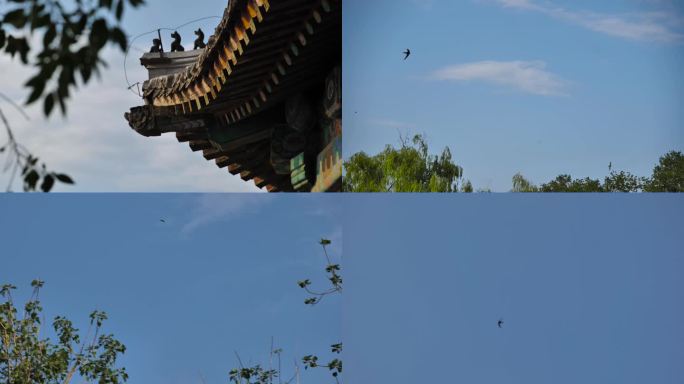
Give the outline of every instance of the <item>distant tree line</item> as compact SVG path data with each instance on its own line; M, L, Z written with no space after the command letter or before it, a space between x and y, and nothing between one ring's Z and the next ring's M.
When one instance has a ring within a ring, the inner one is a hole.
M451 150L447 147L438 155L430 155L425 137L421 135L415 135L410 143L402 138L399 149L388 144L383 151L373 156L360 152L353 155L344 164L343 190L347 192L473 192L473 187L470 181L463 179L463 169L453 161ZM550 181L537 186L519 173L512 177L512 192L684 192L684 155L677 151L670 151L660 158L650 177L639 177L627 171L614 171L609 165L609 174L602 179L574 178L568 174L562 174Z
M650 177L639 177L626 171L616 171L610 170L610 173L601 180L587 177L579 179L573 179L569 174L563 174L548 182L537 186L528 181L519 173L513 177L513 192L684 192L684 155L677 151L670 151L660 158Z

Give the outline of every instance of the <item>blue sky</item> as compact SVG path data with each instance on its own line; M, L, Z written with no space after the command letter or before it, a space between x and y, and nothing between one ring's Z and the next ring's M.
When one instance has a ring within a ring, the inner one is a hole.
M349 382L388 383L477 383L526 384L681 383L684 376L684 331L681 324L684 317L684 236L684 199L673 195L630 196L496 195L432 196L415 195L350 196L344 214L344 262L347 284L343 300L346 378ZM500 317L505 321L502 330L496 326Z
M434 153L449 145L456 160L476 188L510 191L512 176L519 171L536 184L545 182L564 172L579 177L603 178L608 172L607 166L649 177L660 156L671 150L684 150L684 20L684 8L679 1L659 0L553 1L540 0L380 0L374 1L344 0L343 37L345 157L362 150L375 154L387 144L399 145L399 134L425 133ZM413 54L404 62L402 52L409 47Z
M130 374L129 383L203 383L228 383L228 370L238 365L233 351L238 351L244 363L267 363L271 335L283 350L283 369L289 376L293 371L293 359L317 352L326 361L330 358L329 345L340 340L341 299L332 295L313 308L303 305L305 294L295 283L309 277L315 284L325 282L325 257L317 241L324 236L334 241L330 249L333 260L339 262L342 250L342 233L336 201L327 195L307 196L295 195L275 197L259 194L189 195L164 194L104 195L4 195L0 200L0 282L18 285L16 296L24 299L31 293L29 284L34 277L47 281L41 295L47 321L62 314L72 320L85 332L89 313L96 308L109 314L105 329L120 339L129 348L121 361ZM302 383L323 382L328 379L328 370L310 371L302 374Z

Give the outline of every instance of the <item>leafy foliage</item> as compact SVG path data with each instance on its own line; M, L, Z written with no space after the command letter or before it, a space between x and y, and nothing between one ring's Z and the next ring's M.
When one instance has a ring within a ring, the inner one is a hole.
M374 156L370 156L363 152L355 153L349 160L344 163L346 173L343 179L343 189L347 192L458 192L461 185L462 191L472 192L472 185L468 182L462 182L463 169L454 163L450 149L446 147L440 155L429 155L428 146L424 137L420 135L414 135L411 144L402 139L400 148L395 148L389 145L381 152Z
M670 151L659 159L659 164L655 166L653 173L651 178L645 182L644 190L648 192L684 192L684 156L681 152L675 151Z
M342 371L342 360L336 358L332 360L326 365L318 365L318 357L315 355L307 355L302 358L305 369L321 367L322 368L328 368L331 372L332 376L335 378L337 383L339 383L339 375ZM331 345L331 352L339 354L342 350L342 343L341 343Z
M545 184L541 184L540 190L543 192L603 192L600 181L598 180L588 178L573 180L570 175L559 175L557 178Z
M603 182L597 179L586 178L582 179L573 179L570 175L564 174L558 176L553 180L538 187L526 179L519 173L512 177L513 188L511 192L641 192L684 192L684 156L681 152L671 151L660 158L659 164L655 166L651 177L639 177L626 171L610 171L609 175L604 178Z
M294 379L299 377L299 368L296 364L296 372L288 381L280 381L281 376L280 363L280 356L282 349L275 349L271 344L271 359L275 354L278 359L278 369L265 369L260 365L255 365L251 367L244 367L237 352L236 354L241 368L234 368L229 373L229 378L232 384L273 384L274 379L279 378L279 383L290 384ZM297 285L311 295L313 295L304 300L304 304L312 306L320 302L322 298L330 294L341 293L342 289L342 278L339 274L341 268L339 264L332 263L327 251L326 247L332 243L329 239L321 239L318 243L322 246L327 262L325 269L330 284L329 288L319 291L314 291L309 288L312 283L310 279L298 280ZM303 357L302 362L305 369L312 368L321 368L329 370L336 383L340 384L340 375L342 371L342 360L338 358L334 358L326 364L319 364L319 356L311 354ZM337 343L330 346L331 353L339 355L342 351L343 347L343 343Z
M43 111L47 117L53 112L55 105L59 105L62 113L66 113L66 101L70 95L70 89L76 87L77 74L85 84L89 81L93 74L97 75L106 64L100 57L100 52L108 42L116 45L124 52L127 47L127 37L119 25L127 4L133 7L139 7L145 0L75 0L71 3L54 0L11 0L12 8L8 9L0 21L0 51L13 57L17 55L23 64L31 64L37 71L25 84L31 91L26 103L31 104L43 98ZM35 49L30 38L37 32L42 36L42 46L32 58L29 54Z
M463 169L454 163L450 151L447 146L440 155L429 155L427 143L423 135L415 135L410 145L402 138L400 149L387 145L383 151L373 156L360 152L353 155L344 163L345 173L343 180L343 191L350 192L473 192L473 187L469 180L463 180ZM570 175L562 174L547 183L536 185L519 173L512 177L512 192L684 192L684 153L672 151L661 157L650 178L637 176L627 171L614 171L609 165L609 174L601 180L587 177L575 179ZM314 305L319 299L310 296L305 303ZM479 188L477 192L490 192Z
M236 351L236 355L240 364L240 368L232 369L229 373L229 379L231 383L240 384L272 384L277 377L279 384L290 384L297 378L299 374L298 370L289 380L283 382L281 377L280 360L283 350L280 348L274 348L272 338L271 351L271 363L275 355L278 361L278 369L264 369L258 364L251 367L244 367L239 356Z
M32 104L42 99L44 116L50 116L57 104L64 115L67 110L66 103L72 89L77 88L77 76L85 84L106 65L100 55L107 43L112 43L123 51L127 49L127 37L119 25L127 5L134 8L143 4L145 0L76 0L67 2L55 0L9 0L0 15L0 52L13 57L18 56L21 63L35 68L35 72L24 85L31 90L25 104ZM73 184L73 180L66 174L48 171L44 163L38 164L38 158L17 142L1 109L0 114L7 132L7 142L0 147L0 152L7 155L4 171L11 171L7 189L9 191L20 169L24 191L51 191L56 182ZM33 39L35 34L41 37L40 41ZM6 96L0 94L4 99L9 100Z
M297 282L298 286L303 289L312 296L305 299L304 303L308 305L314 305L320 302L327 295L335 293L340 293L342 290L342 278L338 273L340 270L340 264L333 264L327 252L326 246L332 243L327 239L321 239L319 243L323 248L328 264L326 266L325 271L328 276L328 279L331 285L329 288L321 291L315 291L310 289L311 281L308 279L302 280Z
M526 179L525 179L523 175L519 173L515 174L512 179L513 187L512 192L539 192L539 188Z
M605 177L602 188L604 192L637 192L642 190L643 186L647 179L638 177L628 172L624 171L616 172L611 170L609 176Z
M56 317L53 322L53 327L58 340L54 341L40 336L41 322L40 314L42 310L39 299L39 292L45 283L35 279L31 284L34 293L24 306L23 316L19 317L17 308L13 303L11 292L17 288L10 284L3 285L0 291L0 295L6 299L0 307L0 336L1 340L0 357L0 382L23 384L41 383L52 384L62 383L69 384L77 374L84 380L92 382L96 381L101 384L116 384L124 382L129 378L124 368L116 368L117 358L125 352L125 346L111 335L100 335L101 328L107 317L104 312L94 311L90 316L90 328L86 336L82 338L70 320L60 316Z
M0 111L0 118L5 126L8 137L7 141L0 147L0 155L6 152L7 156L4 166L4 171L11 171L6 191L10 191L15 177L19 170L23 183L23 190L26 192L35 191L39 189L44 192L50 192L57 181L66 184L75 184L71 177L65 174L47 170L45 163L39 163L39 159L33 155L22 145L17 142L1 108Z
M304 300L305 305L314 305L320 302L325 296L337 293L341 293L342 289L342 278L339 274L340 268L339 264L332 263L327 251L326 246L330 245L331 241L327 239L321 239L318 243L322 246L327 262L325 269L330 284L330 288L320 291L314 291L309 288L312 282L308 279L302 280L297 283L299 287L303 289L311 296ZM302 359L305 369L312 368L326 368L330 370L337 383L339 383L339 376L342 371L342 360L336 358L325 364L318 364L318 356L314 355L305 355ZM338 343L330 346L332 354L341 354L343 343Z
M232 369L229 374L230 381L238 384L242 384L244 379L246 384L268 384L273 382L273 379L278 377L279 375L278 371L273 369L265 370L259 365L248 368Z

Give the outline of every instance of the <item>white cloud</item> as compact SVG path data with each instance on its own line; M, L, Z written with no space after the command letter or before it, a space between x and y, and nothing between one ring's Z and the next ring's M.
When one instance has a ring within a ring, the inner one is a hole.
M259 191L251 181L246 182L217 167L213 161L206 161L200 153L192 153L187 143L178 143L173 134L147 138L139 135L129 127L123 115L130 107L143 104L142 100L126 88L123 72L123 54L108 48L104 53L110 68L103 71L101 81L94 79L86 86L76 90L67 105L69 114L63 119L58 112L47 121L42 115L42 103L25 108L32 120L27 121L1 100L0 105L9 119L18 140L45 162L49 168L72 176L76 182L75 186L56 186L55 191L80 192L250 192ZM22 84L32 75L32 70L2 55L0 59L0 65L5 72L0 78L0 90L20 105L28 95ZM133 53L128 62L129 77L134 81L143 80L145 75L144 69L138 65ZM1 186L10 175L0 172ZM4 134L0 132L0 141L4 141Z
M528 0L499 0L497 1L506 7L515 7L528 9L532 9L537 8Z
M566 95L565 90L567 86L567 81L547 71L545 62L540 61L481 61L450 66L437 70L430 77L437 80L462 81L481 81L492 84L514 88L527 93L548 96Z
M205 194L198 196L193 205L191 216L188 221L182 228L182 232L187 234L201 227L218 221L235 219L246 213L253 214L257 213L262 207L268 204L275 198L273 195L259 194L230 194Z
M644 12L625 14L605 14L586 11L574 11L544 3L537 2L533 0L494 0L505 8L514 8L542 13L554 18L570 22L588 29L608 35L635 41L658 42L684 42L684 34L681 30L681 18L669 12Z

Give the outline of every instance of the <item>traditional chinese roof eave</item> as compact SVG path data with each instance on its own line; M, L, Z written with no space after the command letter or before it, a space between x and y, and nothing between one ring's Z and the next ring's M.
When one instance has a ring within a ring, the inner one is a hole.
M179 142L187 142L192 151L202 151L205 159L215 161L216 165L245 180L252 180L257 187L273 191L293 191L289 175L276 174L269 161L270 147L270 125L253 122L279 108L288 95L323 79L333 66L339 66L341 59L341 0L231 0L207 45L192 64L177 73L153 78L145 82L142 93L147 105L133 108L125 115L130 125L139 133L146 136L154 136L174 131ZM234 140L216 137L234 134ZM244 132L242 136L235 136L235 132Z
M273 95L290 71L295 71L300 64L297 57L305 51L319 51L314 45L325 45L328 39L315 35L323 33L330 35L341 32L341 26L338 22L326 23L326 18L342 18L338 0L237 0L229 3L223 18L203 53L199 55L196 62L181 72L148 80L144 87L144 97L152 106L173 108L177 114L191 114L199 112L214 112L221 110L226 124L241 120L272 104Z

